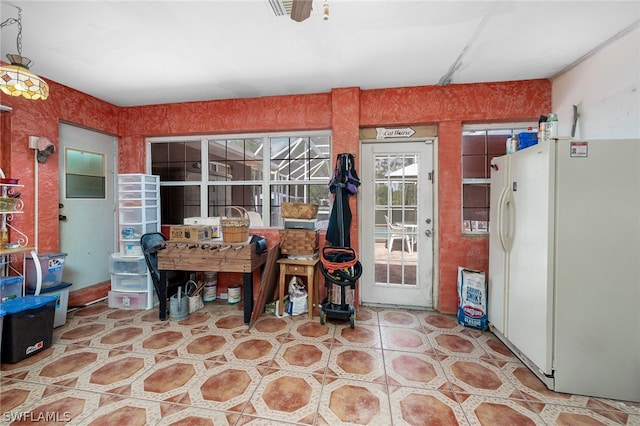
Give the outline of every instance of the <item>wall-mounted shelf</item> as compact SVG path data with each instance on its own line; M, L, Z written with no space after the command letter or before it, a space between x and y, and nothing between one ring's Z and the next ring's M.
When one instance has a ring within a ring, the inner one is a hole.
M8 276L13 274L25 277L26 254L30 253L36 264L37 280L41 281L42 274L38 260L36 248L28 245L28 236L15 227L11 226L9 222L13 219L13 215L22 213L24 205L22 200L14 196L17 194L16 189L24 186L17 184L0 183L0 196L4 198L11 198L17 200L13 208L5 211L0 211L0 231L2 238L0 242L0 276ZM22 269L20 270L11 265L16 263L19 255L22 255ZM9 230L12 230L11 234L13 241L9 241ZM0 176L4 177L4 174L0 168ZM23 297L25 292L23 285L22 293Z

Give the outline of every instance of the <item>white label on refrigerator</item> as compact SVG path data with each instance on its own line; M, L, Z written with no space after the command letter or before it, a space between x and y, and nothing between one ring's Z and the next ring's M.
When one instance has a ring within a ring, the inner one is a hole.
M574 141L570 142L570 157L588 157L588 142L572 142Z

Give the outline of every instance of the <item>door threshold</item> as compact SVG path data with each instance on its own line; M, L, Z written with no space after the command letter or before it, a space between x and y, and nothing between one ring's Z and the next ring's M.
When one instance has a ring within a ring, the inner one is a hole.
M389 304L369 303L361 302L359 306L364 307L376 308L393 309L403 309L410 310L427 311L438 312L431 307L417 306L405 305Z

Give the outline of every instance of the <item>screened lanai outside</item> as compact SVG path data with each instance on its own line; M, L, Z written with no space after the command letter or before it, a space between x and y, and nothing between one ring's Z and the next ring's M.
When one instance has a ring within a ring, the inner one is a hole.
M318 221L326 221L330 212L328 183L332 174L330 145L331 137L329 132L315 132L302 134L236 136L230 137L154 138L148 140L152 173L161 176L161 210L163 224L181 224L186 217L206 217L227 216L235 213L227 207L238 206L261 214L265 226L279 227L283 226L280 207L283 202L305 202L319 205Z
M376 282L394 283L404 285L416 285L417 254L414 252L417 228L417 187L418 171L417 156L413 154L400 154L384 154L375 156L375 203L376 249L375 253L376 277Z

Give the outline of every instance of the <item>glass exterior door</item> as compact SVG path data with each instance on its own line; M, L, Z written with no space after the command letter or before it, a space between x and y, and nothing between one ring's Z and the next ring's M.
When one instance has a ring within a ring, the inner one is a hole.
M428 141L416 142L377 143L363 144L361 169L362 181L362 210L373 214L362 214L362 244L361 257L364 265L373 265L363 269L363 275L360 281L362 303L373 305L396 305L429 309L433 304L432 290L433 284L433 172L432 143Z

